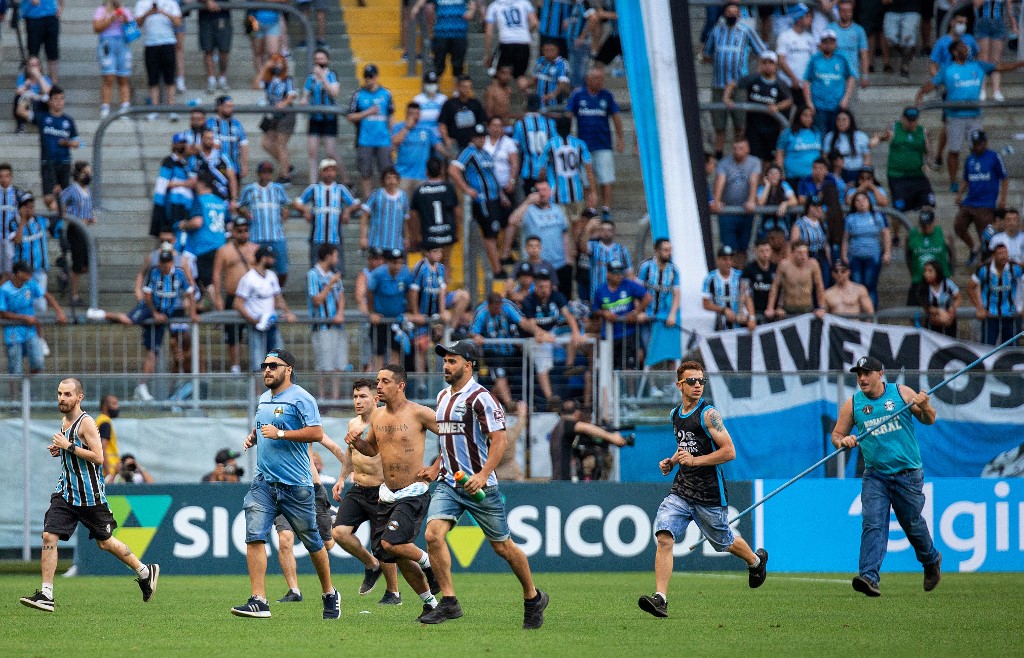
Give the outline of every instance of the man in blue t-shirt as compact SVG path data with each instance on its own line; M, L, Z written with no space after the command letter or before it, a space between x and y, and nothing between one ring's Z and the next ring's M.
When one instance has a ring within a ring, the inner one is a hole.
M253 480L242 505L245 512L247 560L253 593L246 604L232 608L232 614L240 617L266 618L271 616L265 590L266 544L277 515L281 513L308 551L322 587L323 619L340 618L340 596L331 581L329 557L318 531L309 444L325 440L319 409L313 396L293 382L296 359L291 353L280 348L267 353L261 366L266 391L261 395L255 416L253 429L244 442L244 450L257 446L257 462Z
M65 103L64 89L55 84L50 90L48 110L35 113L31 105L17 106L16 115L23 120L35 123L39 128L40 150L40 171L43 194L49 206L53 198L70 185L72 160L71 149L80 147L79 135L74 119L64 113Z
M4 326L4 342L6 350L8 374L17 376L23 374L23 359L28 358L30 371L33 375L42 371L44 362L41 340L37 332L38 321L35 311L36 300L44 299L53 309L59 323L65 324L67 319L61 307L53 296L48 292L43 290L33 278L31 268L23 260L13 264L12 278L0 286L0 318L10 323Z
M412 288L413 278L409 269L405 264L405 253L399 249L390 249L385 254L385 263L371 272L367 280L367 305L369 310L370 330L370 340L373 349L369 372L375 372L380 369L385 361L384 356L390 351L388 361L403 361L403 348L397 339L395 327L401 330L399 317L411 309L415 310L416 293Z
M368 199L372 191L372 179L375 167L378 176L385 170L392 166L391 153L392 148L391 131L394 120L394 104L390 91L380 85L378 80L379 70L375 64L367 64L363 70L364 84L351 96L347 119L357 127L357 161L362 187L362 198Z
M407 104L406 120L395 125L391 132L391 141L396 153L394 166L402 178L401 187L409 196L425 180L427 161L433 156L435 148L441 143L440 135L430 126L420 124L420 105L414 101Z
M587 145L591 155L596 182L601 188L603 216L610 217L610 210L612 203L612 184L616 181L609 118L614 125L616 134L615 151L623 154L625 146L623 127L619 114L620 109L613 95L605 86L605 74L603 68L594 67L587 74L584 86L575 90L567 102L565 110L576 117L578 137Z
M213 264L216 251L226 243L226 219L228 215L228 204L214 192L214 181L210 172L203 172L196 180L196 195L191 208L190 219L179 221L177 225L179 231L178 240L179 248L195 255L197 267L196 281L204 292L213 283Z
M637 327L647 321L646 309L652 300L651 295L644 286L634 280L624 278L628 268L623 261L616 259L607 263L606 282L596 288L592 302L592 313L593 317L612 324L613 352L614 368L618 370L636 370L643 361L642 349L638 344ZM605 330L602 326L602 338Z
M974 239L968 231L973 224L980 238L985 229L994 221L996 208L1004 208L1009 182L1007 170L1001 156L996 152L988 148L987 136L983 130L975 130L971 135L972 151L964 163L963 178L965 182L956 196L956 203L959 207L954 222L954 228L957 235L969 247L971 254L967 264L972 265L978 262L983 246L976 248Z
M807 105L815 111L814 128L824 135L835 128L835 117L839 110L849 107L856 81L856 73L846 58L836 53L837 45L837 35L833 30L827 29L822 32L819 47L819 52L814 54L809 61L804 76L804 94Z

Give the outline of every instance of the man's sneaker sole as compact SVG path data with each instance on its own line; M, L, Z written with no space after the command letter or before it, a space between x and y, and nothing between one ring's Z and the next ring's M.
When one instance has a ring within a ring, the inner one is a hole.
M150 571L150 576L144 581L142 579L137 579L142 589L143 597L143 601L147 603L150 601L155 593L157 587L160 570L160 566L157 564L150 564L148 567ZM145 582L146 587L142 587L144 582Z
M358 591L359 595L365 595L370 593L375 589L376 585L383 573L381 565L375 570L364 570L364 578Z
M929 592L935 589L941 581L941 570L942 556L940 552L938 559L934 564L935 573L934 575L934 579L929 576L929 567L925 566L925 571L923 585L924 592Z
M548 607L550 600L549 596L545 591L537 590L540 596L540 600L535 604L525 604L523 629L526 630L540 629L544 621L544 610ZM537 619L527 619L535 615Z
M20 603L28 607L46 612L54 612L54 608L55 604L52 600L48 601L29 597L23 597L19 599Z
M638 607L642 610L658 618L664 618L668 617L667 608L662 608L657 605L652 596L645 596L640 597L638 601Z
M753 589L759 587L765 582L767 575L767 563L769 558L768 553L765 549L761 548L754 552L760 559L760 564L752 570L748 570L748 586Z
M858 576L853 578L852 583L853 589L870 597L878 597L882 595L879 588L861 577Z
M267 618L271 617L271 611L251 611L239 610L232 607L231 612L234 616L249 618Z

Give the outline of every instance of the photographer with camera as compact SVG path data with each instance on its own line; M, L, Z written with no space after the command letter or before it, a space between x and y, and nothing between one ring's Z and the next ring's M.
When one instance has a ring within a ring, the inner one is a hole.
M105 484L152 484L154 481L152 477L137 461L132 454L126 454L121 457L120 462L116 471L105 477Z
M607 443L620 447L634 446L636 436L631 432L624 434L620 432L626 428L613 429L581 421L580 405L574 400L566 400L561 405L559 422L555 426L550 436L550 450L552 469L551 481L573 479L573 470L577 479L588 480L605 479L608 468L607 460L609 455ZM572 468L573 462L577 468Z
M240 453L231 449L225 448L218 451L215 457L216 466L213 471L204 475L201 479L202 482L219 483L225 482L230 483L239 482L244 473L244 469L237 465L236 460Z

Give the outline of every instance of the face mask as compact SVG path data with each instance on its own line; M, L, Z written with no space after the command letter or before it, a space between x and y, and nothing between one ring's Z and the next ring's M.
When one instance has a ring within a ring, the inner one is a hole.
M281 74L283 69L280 67L273 67L271 70L272 74L276 76Z
M438 89L438 84L426 84L423 86L423 90L426 94L431 95L437 93Z
M738 17L725 17L725 21L727 26L732 27L736 25L738 21Z
M87 186L91 183L92 177L88 175L84 176L82 176L79 181L82 186Z
M967 24L955 24L954 27L954 33L958 35L964 35L967 30Z
M112 419L116 419L119 415L119 408L117 409L112 409L108 411L107 415Z

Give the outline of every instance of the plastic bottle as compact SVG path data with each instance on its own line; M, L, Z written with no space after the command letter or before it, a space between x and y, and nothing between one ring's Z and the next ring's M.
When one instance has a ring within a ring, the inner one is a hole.
M469 478L465 473L460 470L453 475L456 482L464 487ZM486 494L483 490L479 490L473 494L467 494L474 500L478 502L482 501L486 498Z

